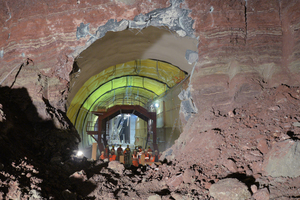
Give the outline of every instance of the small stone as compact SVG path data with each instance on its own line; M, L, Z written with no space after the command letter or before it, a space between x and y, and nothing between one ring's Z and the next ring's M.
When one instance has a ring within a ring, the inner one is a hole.
M77 195L71 192L67 189L68 190L63 191L62 194L63 199L68 200L76 200L77 199Z
M262 159L262 157L259 157L252 154L246 153L244 156L245 159L249 161L258 161Z
M161 200L161 197L158 195L151 195L153 196L149 196L148 199L149 200Z
M280 110L280 107L278 106L272 106L274 107L270 107L267 109L274 111Z
M182 30L179 30L175 32L179 35L179 36L184 37L186 36L186 32Z
M291 128L291 124L289 123L285 123L284 122L283 127L288 129Z
M265 154L269 151L268 146L266 139L262 138L261 138L259 139L258 140L257 148L261 153Z
M230 159L227 159L223 164L230 172L234 172L233 173L238 171L237 167L235 162Z
M157 167L158 166L154 163L153 163L149 166L153 169Z
M253 176L255 180L261 178L263 176L260 174L253 174Z
M298 127L300 127L300 122L295 122L291 125Z
M235 200L250 199L251 197L251 195L246 185L236 179L232 178L229 178L221 180L220 181L212 185L209 190L211 196L218 200Z
M192 199L188 197L177 193L173 192L171 195L172 198L176 200L190 200Z
M68 177L76 179L81 179L82 181L86 181L87 179L87 178L86 174L84 170L79 171L73 173L73 174Z
M257 190L258 190L256 185L251 185L251 190L253 194L257 192Z
M229 111L228 114L229 117L233 118L234 116L234 115L233 111Z
M262 162L253 162L255 163L251 163L251 169L255 175L256 174L261 173L262 167Z
M204 182L203 185L204 183L204 188L209 189L210 189L210 188L212 184L209 182Z
M265 188L258 190L252 197L256 200L268 200L270 199L270 195L268 189L266 188Z

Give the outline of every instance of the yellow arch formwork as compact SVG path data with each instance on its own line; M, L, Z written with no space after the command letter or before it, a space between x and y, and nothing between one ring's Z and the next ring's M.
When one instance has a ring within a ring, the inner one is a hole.
M72 100L67 112L67 115L78 131L85 131L84 128L87 116L89 112L99 109L106 109L115 105L136 105L145 106L150 101L186 78L187 74L178 68L168 63L149 59L144 60L136 60L125 63L112 66L89 78L79 90Z

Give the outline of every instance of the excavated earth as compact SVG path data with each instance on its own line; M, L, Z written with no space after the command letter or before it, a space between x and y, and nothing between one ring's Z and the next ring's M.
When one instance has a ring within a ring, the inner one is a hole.
M77 133L73 129L66 118L56 109L49 107L49 111L69 128L62 133L62 129L56 129L52 122L39 119L29 97L25 98L27 90L19 89L1 88L1 109L2 120L0 124L1 136L0 199L215 199L220 191L233 192L225 186L218 187L212 191L215 185L223 181L236 179L238 183L234 191L244 187L247 193L246 198L241 198L241 194L237 192L239 199L299 199L300 183L300 151L299 147L300 133L300 88L282 85L276 88L263 88L261 93L255 97L248 103L225 113L214 108L190 120L198 120L199 127L191 127L187 126L173 147L164 152L162 164L147 166L126 168L117 161L108 163L98 161L76 160L68 150L75 149L78 142ZM212 126L207 126L207 120L211 121Z

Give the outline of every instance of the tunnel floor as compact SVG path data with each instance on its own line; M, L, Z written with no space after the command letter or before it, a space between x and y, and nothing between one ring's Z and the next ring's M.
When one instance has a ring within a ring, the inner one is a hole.
M5 199L114 199L214 199L209 191L214 185L222 180L229 180L236 179L247 188L250 197L260 194L262 189L267 188L265 196L272 199L299 199L299 185L300 179L299 170L291 170L290 165L298 166L300 158L293 154L289 154L285 144L298 144L300 137L300 109L299 105L300 97L300 88L283 85L276 88L266 89L250 103L236 108L228 113L222 113L217 110L211 110L202 120L213 121L215 126L204 132L190 132L189 137L195 139L185 148L179 149L180 153L174 154L175 150L171 148L164 152L163 156L167 158L173 155L172 161L163 161L161 165L156 165L124 168L122 164L116 162L104 163L100 161L77 160L69 154L62 154L64 149L73 148L66 142L73 138L72 133L67 139L54 140L49 131L52 124L31 119L25 113L32 109L29 101L20 100L20 91L7 93L17 98L1 98L2 112L5 116L1 123L0 198ZM270 147L274 143L278 144L277 148L282 150L274 156ZM5 109L9 106L18 105L18 109ZM52 134L58 135L59 130L54 128ZM46 133L47 137L37 133ZM278 169L280 163L285 163ZM275 170L280 174L273 174ZM184 137L185 132L179 137ZM211 146L205 145L211 142ZM226 190L225 186L221 189Z

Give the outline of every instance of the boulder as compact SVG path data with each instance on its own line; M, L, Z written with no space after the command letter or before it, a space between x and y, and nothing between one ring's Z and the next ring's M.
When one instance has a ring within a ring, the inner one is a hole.
M226 179L220 180L220 181L212 185L209 190L211 196L218 200L245 200L251 198L251 195L246 185L238 180L234 178L228 178Z
M121 174L119 175L123 174L123 172L125 168L123 164L118 161L111 161L110 163L109 161L108 168L112 170L116 173Z
M300 141L286 140L285 141L279 142L273 145L273 146L269 153L267 154L263 164L263 169L267 174L268 175L274 177L296 177L300 176L300 159L299 161L300 153Z
M172 190L177 188L183 181L183 177L181 173L180 175L171 177L167 182L167 184Z

